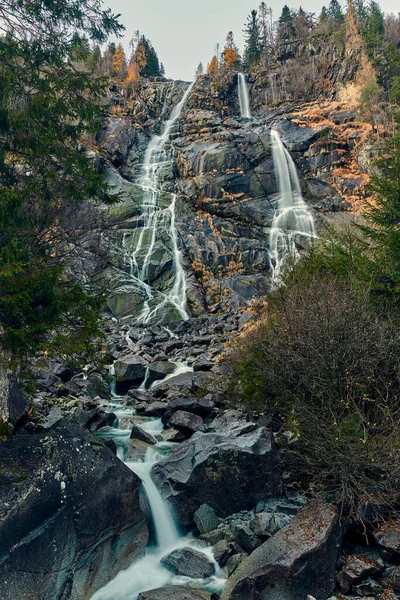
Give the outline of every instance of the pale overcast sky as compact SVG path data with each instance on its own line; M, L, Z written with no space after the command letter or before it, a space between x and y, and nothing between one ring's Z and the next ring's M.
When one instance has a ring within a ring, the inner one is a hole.
M151 40L160 60L164 63L167 78L192 80L195 69L201 60L205 66L211 60L217 41L223 46L228 31L233 30L239 49L243 46L242 29L250 11L258 6L259 0L199 0L195 2L188 0L105 0L105 4L115 12L122 14L120 19L126 28L124 43L125 47L132 37L134 30L138 30ZM283 0L274 0L265 2L273 8L273 20L278 19L284 4L296 9L301 5L305 10L319 13L324 4L328 5L330 0L299 0L299 2ZM399 0L380 0L380 7L387 13L400 11ZM343 7L345 2L341 1Z

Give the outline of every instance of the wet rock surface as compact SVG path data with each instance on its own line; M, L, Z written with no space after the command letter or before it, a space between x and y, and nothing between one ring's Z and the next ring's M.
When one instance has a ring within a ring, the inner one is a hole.
M214 565L204 554L193 548L185 547L186 548L176 550L163 558L161 562L164 566L178 575L187 576L196 579L204 579L210 577L214 571Z
M268 70L248 79L253 115L251 122L238 119L237 74L230 73L217 91L207 76L198 78L183 110L181 120L176 124L174 138L175 162L166 173L162 191L166 199L173 189L171 182L175 182L179 197L175 208L177 229L187 280L187 296L189 312L197 316L222 305L226 310L240 306L246 308L249 302L270 288L271 266L269 256L269 234L275 210L277 185L271 153L270 129L276 129L296 162L306 202L311 206L318 226L323 224L323 215L349 211L352 207L346 197L361 198L366 180L363 168L357 169L356 155L360 154L365 126L360 121L357 103L335 100L337 77L351 81L360 65L360 58L351 48L343 60L346 68L338 69L338 61L330 65L329 74L319 92L318 103L306 94L276 101L280 97L279 84L288 80L279 67L272 74ZM133 253L140 227L142 192L137 184L150 134L158 132L187 87L185 82L143 80L130 108L126 107L125 118L110 118L106 130L96 139L102 154L109 158L107 170L110 180L121 195L121 202L103 212L102 255L107 257L106 264L98 262L98 271L105 275L110 285L109 309L118 317L137 314L143 306L143 293L130 275L129 248ZM165 242L160 236L155 242L148 283L161 293L170 285L172 265ZM302 53L302 65L307 55L310 61L321 60L321 74L326 67L326 47L320 43L310 56L310 49L295 44L294 54ZM88 263L95 263L100 242L87 243ZM203 370L210 368L210 361L202 359L199 366ZM327 80L332 90L325 101ZM174 319L173 315L166 315L166 321Z
M136 439L144 442L151 445L156 443L157 441L151 434L143 430L140 426L136 425L133 425L130 436L131 439Z
M202 504L199 508L194 514L193 517L197 527L198 531L202 534L207 533L217 528L220 522L220 520L217 516L213 508L206 504Z
M154 470L154 478L171 505L181 523L190 528L196 526L195 532L208 545L213 547L214 557L229 577L235 576L245 560L259 550L267 540L271 542L289 525L303 507L306 500L289 489L285 491L279 476L279 459L271 434L242 410L228 408L217 359L223 348L223 344L239 331L241 311L219 316L200 317L174 324L168 336L150 326L134 325L129 320L108 322L108 333L113 361L131 356L140 357L149 364L166 359L178 369L202 356L212 357L214 364L212 372L196 373L187 371L175 376L165 375L164 379L153 381L148 389L143 388L144 379L133 384L121 400L122 404L139 415L134 423L130 417L120 417L120 427L135 431L143 441L132 438L125 460L132 461L142 460L150 442L157 441L140 427L140 414L145 418L162 419L165 429L159 438L180 444L170 457L161 461ZM363 554L362 548L352 552L350 547L339 563L337 573L337 598L367 598L376 600L396 586L396 577L387 561L396 562L396 521L391 526L377 527L375 531L377 545L375 555ZM110 399L87 396L87 388L80 386L74 396L56 396L66 383L62 381L38 392L34 405L35 409L24 429L35 434L45 434L64 419L101 433L103 438L112 429L116 416L109 408ZM379 560L379 547L386 571L362 571L352 578L347 587L340 584L350 556L357 554L367 565ZM201 421L204 431L183 433L171 425L171 418L183 412ZM87 381L88 376L74 371L67 374L69 380ZM275 474L271 481L264 477L260 488L259 472ZM106 385L110 381L106 371L96 373ZM115 455L116 447L112 440L103 440ZM324 600L310 587L306 592L319 600ZM371 520L380 512L365 508ZM131 335L129 345L125 346L127 330ZM240 488L245 478L247 487ZM183 441L188 434L192 436L188 441ZM277 586L282 577L277 575Z
M280 471L279 460L272 434L263 427L234 438L214 433L197 433L189 440L177 447L168 458L156 465L153 470L153 478L165 497L170 500L178 516L179 521L184 525L193 524L193 514L203 504L207 504L213 508L218 515L225 516L241 509L253 507L259 500L279 494L280 482ZM264 477L258 477L261 471Z
M0 459L0 501L2 518L0 522L1 578L1 595L4 600L14 600L16 596L27 599L65 597L76 600L88 597L118 572L123 565L128 566L133 559L143 555L148 541L147 519L139 504L139 480L104 444L76 425L65 421L61 421L43 433L21 434L3 444Z
M204 600L208 597L199 592L183 587L177 586L172 587L166 587L160 588L139 594L138 600Z

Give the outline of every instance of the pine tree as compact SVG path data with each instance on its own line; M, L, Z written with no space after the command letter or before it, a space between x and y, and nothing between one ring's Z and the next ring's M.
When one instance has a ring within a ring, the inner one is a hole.
M160 63L160 76L165 77L165 68L163 63Z
M278 40L283 43L295 37L295 31L293 23L293 17L292 12L289 7L285 5L282 10L281 16L278 21Z
M106 42L108 34L117 34L122 28L109 10L102 11L97 0L64 0L60 2L21 2L17 0L3 0L0 5L0 21L6 34L0 38L0 345L13 351L15 357L52 346L70 353L85 349L93 333L98 333L96 323L99 300L69 277L65 269L68 247L76 241L82 224L79 220L79 209L83 201L95 198L109 200L105 178L96 172L90 159L85 152L77 152L83 136L99 131L103 124L99 99L107 93L104 79L95 77L85 68L76 68L77 55L71 63L78 37L99 45ZM57 334L49 337L49 332L56 330Z
M391 83L390 91L389 95L389 99L391 103L396 104L400 106L400 76L394 76Z
M200 62L197 67L195 74L195 79L203 75L204 71L203 63L201 62Z
M364 0L354 0L354 9L356 18L359 25L363 25L365 21L368 16L368 11L365 5Z
M140 76L145 77L154 77L161 76L160 66L157 54L154 49L150 41L143 35L142 35L137 46L135 54L135 59L140 68ZM143 56L145 59L144 61Z
M260 59L262 46L260 32L260 27L257 16L257 11L253 9L248 17L244 32L245 37L244 64L245 68L250 68L253 64L257 64Z
M227 35L225 43L224 50L233 50L239 57L239 50L236 44L234 39L234 35L232 31L229 31Z
M329 15L327 9L324 5L321 10L321 12L318 18L318 21L321 25L321 23L325 23L327 20Z
M400 230L399 226L400 220L400 132L396 132L394 136L386 143L376 163L378 174L371 177L371 188L374 193L374 204L369 207L367 214L374 227L363 229L372 241L375 251L378 255L377 260L379 275L377 282L378 292L392 295L398 300L400 296Z
M328 11L328 16L332 24L336 27L340 27L344 22L345 18L340 4L338 0L330 0Z
M108 45L107 49L110 54L110 55L114 55L114 54L116 50L116 44L113 42L112 42Z
M363 32L363 36L367 43L367 47L371 50L380 46L382 42L384 31L384 16L378 4L375 0L371 0L367 12L367 16L364 22Z
M95 45L92 51L88 62L89 66L92 70L98 71L101 60L101 50L99 45Z

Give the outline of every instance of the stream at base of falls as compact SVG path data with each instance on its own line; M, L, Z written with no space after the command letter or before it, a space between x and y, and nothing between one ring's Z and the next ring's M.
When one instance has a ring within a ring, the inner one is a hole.
M136 600L141 592L164 586L183 586L219 593L225 584L224 574L214 559L211 547L205 547L196 542L195 537L181 535L167 503L163 498L151 478L151 471L153 466L168 455L176 444L159 440L154 446L149 446L143 459L136 461L126 461L126 465L140 477L147 498L154 532L153 544L148 546L145 556L135 562L128 568L119 572L117 576L92 596L91 600ZM120 425L125 419L134 423L158 440L163 429L161 419L137 417L133 408L124 405L119 397L115 396L108 407L118 417L114 427L96 434L100 437L112 438L116 444L118 457L124 461L130 440L130 429L121 429ZM175 574L162 565L161 559L173 551L189 546L204 554L214 565L214 574L208 579L193 579Z

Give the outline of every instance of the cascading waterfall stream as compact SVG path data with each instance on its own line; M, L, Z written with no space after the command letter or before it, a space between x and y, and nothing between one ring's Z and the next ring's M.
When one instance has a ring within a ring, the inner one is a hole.
M278 190L278 197L271 229L269 242L271 263L273 270L273 285L279 284L283 267L290 258L295 259L300 255L295 244L304 240L317 237L312 215L302 197L300 185L295 164L290 154L283 144L277 131L271 129L271 145Z
M194 84L191 84L188 88L164 125L161 134L153 136L147 148L141 175L138 184L144 193L142 204L142 214L140 218L140 233L129 242L127 234L124 239L125 260L130 269L130 274L141 291L144 301L142 310L137 318L137 322L147 323L155 321L161 321L168 308L174 309L184 321L189 318L186 308L186 280L182 262L182 253L179 248L175 216L176 194L171 194L171 200L168 206L163 206L164 200L161 186L163 178L173 159L173 147L166 151L166 146L170 142L173 129L180 115ZM157 239L165 232L169 240L174 280L168 291L155 290L150 283L152 265L156 261L155 254Z
M249 94L246 81L243 73L237 73L238 89L238 95L240 110L240 114L241 118L252 119L250 108Z
M154 464L164 457L151 447L147 452L143 463L126 463L141 479L146 493L154 523L154 527L157 545L160 551L166 551L170 548L175 546L180 542L180 537L168 506L162 497L151 478L151 469Z
M223 575L212 554L212 548L195 547L204 554L215 564L215 575L207 580L194 580L187 577L177 576L163 566L160 561L165 556L176 549L193 544L193 540L180 536L168 505L164 500L151 478L151 468L165 456L158 449L167 449L174 445L167 442L159 442L156 446L148 448L143 462L126 462L127 466L140 477L148 500L151 516L153 521L156 545L147 549L146 555L118 574L115 578L94 594L91 600L137 600L139 593L167 585L191 585L217 592L221 590L225 582ZM118 445L118 455L123 461L124 457L124 445L129 442L129 431L113 429L113 437ZM161 419L150 420L146 422L139 421L138 425L155 437L159 436L163 427ZM110 437L110 432L103 434Z

